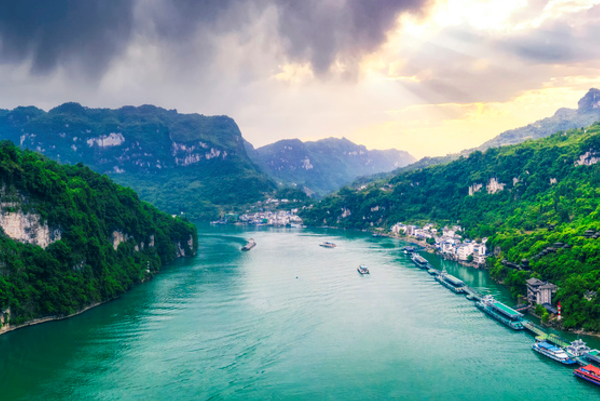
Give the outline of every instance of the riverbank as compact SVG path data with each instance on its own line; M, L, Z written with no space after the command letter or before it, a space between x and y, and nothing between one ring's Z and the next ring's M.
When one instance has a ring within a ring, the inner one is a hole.
M25 323L18 325L14 326L9 324L4 324L0 329L0 335L16 330L23 328L48 322L64 320L81 314L91 309L111 301L119 297L112 299L92 304L81 310L72 314L64 316L51 316L33 319Z

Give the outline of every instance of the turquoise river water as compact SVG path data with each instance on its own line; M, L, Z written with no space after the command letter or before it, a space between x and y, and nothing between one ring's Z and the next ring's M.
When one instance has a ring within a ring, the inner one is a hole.
M253 231L234 226L199 228L199 256L171 264L152 280L133 289L119 299L67 320L28 327L0 336L0 400L119 400L324 399L347 400L378 399L425 400L600 400L600 388L573 377L571 369L531 351L533 337L523 332L514 332L477 310L473 302L442 287L427 273L416 268L399 248L405 244L389 238L374 238L365 233L332 230L264 229ZM437 268L443 267L473 287L509 302L507 291L490 280L487 273L440 260L435 256L425 255ZM246 254L239 250L249 237L256 238L257 246ZM363 277L355 270L360 263L368 264L372 274ZM324 241L335 241L339 247L330 250L317 245ZM598 338L584 338L593 347L600 348Z

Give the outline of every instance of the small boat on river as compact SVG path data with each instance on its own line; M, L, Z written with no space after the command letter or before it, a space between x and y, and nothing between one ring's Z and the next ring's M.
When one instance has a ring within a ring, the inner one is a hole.
M370 272L366 265L360 265L357 269L357 271L361 274L370 274Z
M327 242L327 241L320 244L319 245L319 246L327 248L335 248L337 246L336 244L332 242Z
M252 238L250 238L247 243L247 244L242 247L241 250L244 251L248 251L257 245L254 239Z

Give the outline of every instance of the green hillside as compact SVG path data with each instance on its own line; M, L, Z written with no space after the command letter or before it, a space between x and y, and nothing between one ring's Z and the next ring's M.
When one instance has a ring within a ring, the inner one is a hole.
M226 116L207 116L195 114L183 114L149 105L138 107L128 106L117 109L95 109L84 107L76 103L66 103L47 112L33 107L19 107L13 110L0 110L0 138L10 140L24 148L34 150L62 163L73 164L83 162L95 171L108 175L118 183L133 188L144 199L170 214L183 214L193 219L211 219L217 217L222 209L232 209L239 205L256 202L275 189L275 184L248 158L240 131L234 120Z
M600 124L586 128L557 133L547 138L515 145L475 152L450 163L413 171L402 172L388 180L372 184L360 191L346 188L326 198L303 215L307 224L354 228L387 227L399 221L406 222L434 221L441 225L460 223L470 238L489 237L488 246L496 252L496 257L489 260L492 275L509 286L514 296L525 293L525 280L530 277L536 277L553 282L561 288L556 298L563 304L565 328L582 327L600 332L600 299L592 293L600 290L600 242L584 232L589 230L593 233L600 231L600 163ZM512 262L517 266L523 258L530 259L530 269L511 268L501 261ZM495 193L487 188L504 188ZM570 246L553 246L558 242Z
M82 165L60 165L37 153L20 150L10 142L4 140L0 145L0 274L0 314L4 324L17 325L37 317L69 315L102 301L111 299L121 294L134 284L149 278L159 270L162 265L178 257L194 255L198 246L195 227L189 222L166 215L147 203L141 201L133 190L115 184L107 177L94 172Z

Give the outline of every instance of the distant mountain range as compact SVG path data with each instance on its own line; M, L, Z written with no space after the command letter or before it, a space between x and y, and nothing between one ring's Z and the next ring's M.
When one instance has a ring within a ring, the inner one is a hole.
M439 164L445 164L458 159L462 156L466 157L475 150L484 151L490 148L516 144L523 142L530 139L537 139L550 136L550 135L559 131L565 131L570 129L586 127L600 120L600 90L595 88L591 88L582 99L579 100L577 109L562 108L556 111L553 116L539 120L526 126L506 131L487 141L478 147L464 150L458 153L435 157L426 157L410 165L396 171L396 172L416 170Z
M71 164L84 163L97 172L108 175L118 183L132 188L145 200L171 214L183 213L191 219L213 219L223 211L245 210L245 206L275 195L277 184L295 186L311 194L325 195L358 177L382 171L389 171L415 160L403 151L370 151L345 139L332 139L303 143L299 140L283 141L254 150L244 139L235 121L228 116L207 116L196 114L182 114L150 105L137 107L127 106L115 110L86 108L76 103L66 103L47 112L35 107L18 107L13 110L0 110L0 139L9 139L22 148L34 150L62 163Z
M297 139L283 140L255 149L246 141L246 147L248 154L254 162L278 182L285 184L289 184L303 188L308 192L321 196L325 195L362 176L391 171L396 168L405 166L417 160L407 152L393 149L389 150L369 150L346 139L328 138L317 141L310 142L303 142Z

